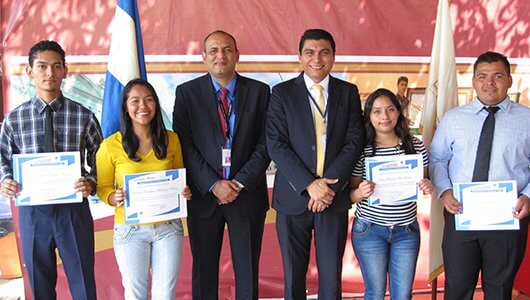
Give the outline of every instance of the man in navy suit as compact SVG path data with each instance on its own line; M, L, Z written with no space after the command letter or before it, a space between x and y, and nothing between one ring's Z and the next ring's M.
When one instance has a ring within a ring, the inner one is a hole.
M184 163L188 173L188 183L194 196L188 205L189 215L187 219L191 247L193 258L193 271L192 287L193 299L218 299L219 262L225 223L228 227L236 285L236 299L258 299L258 271L265 216L268 206L268 198L265 171L271 161L266 151L265 132L265 119L271 89L266 84L238 75L235 70L240 55L234 37L223 31L216 31L205 37L203 58L208 70L208 74L185 83L177 87L173 118L173 129L179 136L182 146Z
M348 210L351 206L349 198L349 182L354 165L364 145L364 135L359 94L356 86L328 75L334 64L335 50L335 42L330 33L320 29L309 29L302 35L299 46L299 60L303 68L303 73L296 78L274 86L268 112L267 129L267 145L270 156L278 167L274 185L273 208L277 210L277 232L282 254L285 279L285 299L306 299L306 276L310 254L310 245L313 233L315 237L316 255L319 282L318 299L341 299L341 280L342 260L347 236Z

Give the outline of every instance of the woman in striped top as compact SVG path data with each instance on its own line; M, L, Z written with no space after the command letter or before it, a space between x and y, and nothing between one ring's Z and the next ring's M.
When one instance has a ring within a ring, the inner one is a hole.
M378 89L369 95L365 105L364 118L366 128L367 144L356 165L352 175L350 198L353 203L358 203L352 230L352 244L361 268L365 287L365 299L383 299L386 291L387 275L389 279L391 299L410 299L419 249L420 239L419 227L416 218L416 202L408 202L392 204L385 204L370 206L366 198L373 194L375 183L366 180L364 164L365 157L413 154L422 154L424 167L424 178L419 183L419 187L425 195L431 192L432 186L428 178L428 154L422 142L418 139L410 135L407 120L402 113L401 107L395 95L387 89Z

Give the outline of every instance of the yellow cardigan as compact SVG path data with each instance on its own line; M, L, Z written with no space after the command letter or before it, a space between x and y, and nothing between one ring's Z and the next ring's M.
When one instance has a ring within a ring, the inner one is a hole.
M140 155L141 161L135 162L129 159L122 145L122 134L118 132L110 136L103 141L96 155L97 179L97 193L98 197L108 204L109 196L117 189L123 189L123 175L128 174L167 170L172 169L183 168L183 163L180 142L177 135L173 131L167 131L169 137L166 158L159 160L152 149L146 156ZM121 224L125 224L124 211L123 205L115 208L115 222Z

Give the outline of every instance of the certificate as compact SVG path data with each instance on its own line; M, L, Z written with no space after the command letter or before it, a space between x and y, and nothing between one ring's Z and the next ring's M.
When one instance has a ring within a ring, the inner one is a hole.
M455 226L456 230L464 231L469 230L515 230L519 229L519 220L515 219L512 214L517 198L516 181L513 180L509 181L476 182L460 183L453 184L453 196L461 203L463 208L459 214L455 214Z
M365 164L367 180L374 182L375 186L374 192L368 199L369 205L396 204L404 202L417 201L421 195L418 184L424 177L423 162L423 158L421 154L411 154L409 155L379 156L365 158Z
M80 152L54 152L50 153L24 154L13 154L13 170L14 180L20 184L21 190L20 195L15 197L15 206L27 206L53 204L78 203L83 202L82 193L75 190L75 181L81 177Z
M145 173L127 174L123 176L124 188L126 195L124 206L125 216L125 223L130 225L167 221L178 218L182 218L187 216L187 200L180 194L186 185L186 180L185 169L173 169L175 170L158 171Z

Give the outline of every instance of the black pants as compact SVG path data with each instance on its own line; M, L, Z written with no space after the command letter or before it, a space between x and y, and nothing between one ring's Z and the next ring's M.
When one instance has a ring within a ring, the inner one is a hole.
M455 231L454 215L444 210L445 223L442 247L446 280L445 285L445 299L456 300L473 299L473 295L478 279L479 274L481 271L482 286L486 300L510 300L515 276L524 257L526 246L529 218L520 221L520 230L484 231Z
M19 223L24 261L28 275L34 299L56 299L57 263L55 248L57 249L62 260L73 299L96 299L96 291L94 273L94 225L86 198L83 203L52 205L47 205L19 208Z
M187 220L191 249L193 257L192 278L192 294L194 300L218 300L219 265L225 225L227 224L228 228L233 266L236 286L236 299L241 300L258 299L258 280L259 262L266 213L250 216L241 216L228 206L218 206L210 217L202 218L189 216Z
M328 209L320 213L315 213L307 211L300 215L289 215L277 211L276 227L281 250L285 281L284 286L285 300L295 300L306 299L306 277L310 256L311 241L314 233L318 274L318 300L329 300L342 299L341 278L343 256L347 237L348 225L348 212L335 212Z

